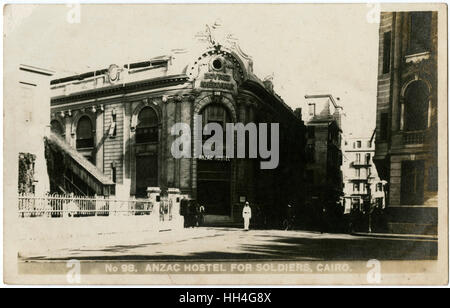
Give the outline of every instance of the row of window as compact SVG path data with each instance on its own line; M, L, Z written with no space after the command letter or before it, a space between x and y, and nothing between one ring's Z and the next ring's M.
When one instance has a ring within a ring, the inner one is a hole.
M364 164L369 165L367 164L371 164L371 154L369 153L367 153L363 156L365 157L364 162ZM360 163L362 162L361 157L361 153L355 153L355 158L354 162L356 163Z
M368 184L364 183L354 183L353 186L353 191L354 193L358 193L362 192L363 193L367 193L367 188ZM375 186L375 192L382 192L383 190L383 184L381 183L377 183Z
M151 107L144 107L138 115L138 119L136 129L136 143L158 142L158 120L156 112ZM88 116L84 115L78 120L76 132L76 148L79 149L93 148L95 135L94 125ZM59 121L53 120L51 123L51 130L57 134L64 137L65 131ZM113 127L115 124L115 116L113 113ZM115 136L115 128L110 135Z
M367 167L369 168L358 168L354 169L355 171L355 177L358 178L365 178L369 177L372 173L371 167Z
M354 141L352 144L353 149L358 149L362 148L362 141L360 140L356 140L358 141ZM366 146L367 148L371 148L372 144L371 140L367 141ZM345 141L345 145L348 145L348 141Z

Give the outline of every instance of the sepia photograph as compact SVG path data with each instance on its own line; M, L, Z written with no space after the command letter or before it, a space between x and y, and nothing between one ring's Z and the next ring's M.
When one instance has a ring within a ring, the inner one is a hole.
M383 3L323 4L241 3L114 4L100 3L18 4L12 2L3 5L3 278L5 284L84 285L448 285L448 94L447 7L446 3Z

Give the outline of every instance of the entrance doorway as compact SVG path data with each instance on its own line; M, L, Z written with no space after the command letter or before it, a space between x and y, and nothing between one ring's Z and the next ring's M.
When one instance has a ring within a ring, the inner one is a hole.
M231 215L231 185L230 187L231 179L231 161L201 160L199 160L197 170L197 199L200 204L205 206L206 214L211 215Z
M424 194L424 160L418 161L403 161L401 168L401 205L419 205L423 204Z
M143 198L147 196L147 187L153 187L158 186L158 180L157 182L158 173L157 166L158 168L157 159L157 155L140 155L136 157L136 197L140 197Z

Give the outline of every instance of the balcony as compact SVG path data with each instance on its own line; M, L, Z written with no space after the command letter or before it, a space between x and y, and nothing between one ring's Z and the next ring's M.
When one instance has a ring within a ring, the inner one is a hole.
M354 161L352 162L351 163L351 167L366 167L371 166L371 162L369 161Z
M420 130L422 131L407 131L403 132L403 142L406 146L407 145L424 144L426 139L426 131Z
M363 175L359 176L353 175L355 176L351 176L349 177L351 181L368 181L369 179L368 177Z

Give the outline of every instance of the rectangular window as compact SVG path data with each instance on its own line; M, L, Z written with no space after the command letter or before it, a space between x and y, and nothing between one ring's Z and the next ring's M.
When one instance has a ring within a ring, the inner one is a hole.
M383 36L383 74L389 73L390 69L390 64L391 44L391 32L389 31L390 32L385 32Z
M316 112L315 108L315 104L313 103L311 103L308 105L309 109L309 115L311 116L315 116L315 112Z
M358 140L357 143L357 148L361 148L361 141Z
M370 164L371 158L371 154L369 153L367 154L366 155L366 162L364 163L369 164Z
M431 42L431 12L411 12L409 15L410 18L409 23L409 38L408 53L411 54L425 52L430 50Z
M388 113L381 113L380 116L380 134L379 139L383 141L385 141L387 140L388 130Z
M429 167L428 174L428 190L431 191L438 191L438 167L436 166L431 166L433 167Z
M353 186L353 191L355 192L359 192L359 184L358 183L354 183Z
M313 126L308 126L307 128L308 138L315 138L315 127Z
M382 191L382 183L377 183L376 187L376 191Z
M361 160L361 155L362 154L358 153L357 152L355 162L359 163Z

